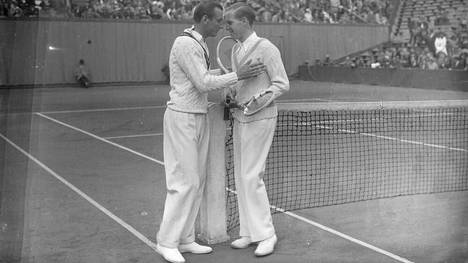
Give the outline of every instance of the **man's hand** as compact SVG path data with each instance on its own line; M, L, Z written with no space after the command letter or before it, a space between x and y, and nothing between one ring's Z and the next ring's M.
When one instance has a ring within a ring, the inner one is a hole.
M238 80L241 80L250 78L255 77L263 73L266 69L266 67L262 62L258 61L254 63L253 64L251 60L249 60L238 69L237 72Z
M232 72L232 68L228 67L227 69L226 67L227 71L226 71L222 68L220 68L222 73L222 74L226 74Z

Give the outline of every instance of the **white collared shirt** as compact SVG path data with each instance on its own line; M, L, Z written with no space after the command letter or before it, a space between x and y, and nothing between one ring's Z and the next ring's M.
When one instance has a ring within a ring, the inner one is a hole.
M244 42L239 42L239 47L237 51L236 49L237 57L242 57L246 54L248 50L254 46L256 42L260 39L254 31L253 33L244 40Z
M170 78L170 83L171 89L169 93L170 99L167 103L168 107L177 111L193 113L207 113L208 105L207 92L223 88L236 83L238 79L237 74L234 72L222 75L220 70L209 70L206 64L203 47L208 52L207 46L201 35L192 28L183 31L192 35L196 39L186 36L180 36L176 38L172 47L169 58Z

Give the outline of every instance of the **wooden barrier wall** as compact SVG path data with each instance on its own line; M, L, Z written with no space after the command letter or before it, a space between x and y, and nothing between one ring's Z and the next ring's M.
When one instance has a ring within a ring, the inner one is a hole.
M109 20L9 20L1 19L0 24L0 85L32 85L74 83L73 70L80 59L84 59L91 71L93 82L132 82L163 81L164 77L160 69L167 63L169 51L173 41L190 24L179 23ZM380 26L328 25L299 24L259 24L254 26L258 34L268 38L280 48L288 75L296 73L298 66L306 60L323 59L327 53L333 59L388 41L388 27ZM208 43L213 62L217 39L209 39Z
M303 80L309 80L325 82L350 83L359 84L365 84L396 87L404 87L424 89L433 89L463 91L468 91L468 72L463 70L449 70L445 69L433 70L412 69L414 68L390 69L384 68L380 69L362 68L335 67L317 66L309 66L301 65L299 68L299 77Z

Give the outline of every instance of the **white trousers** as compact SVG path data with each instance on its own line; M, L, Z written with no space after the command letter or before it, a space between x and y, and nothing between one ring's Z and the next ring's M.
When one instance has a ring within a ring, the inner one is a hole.
M239 235L242 237L250 237L252 242L262 241L274 235L275 231L272 220L269 202L263 178L267 156L272 142L276 124L276 118L272 118L245 123L242 123L235 120L233 129L234 155L234 167L235 181L238 200L240 223L240 231Z
M164 140L163 142L167 192L163 216L159 231L157 235L157 242L162 246L170 248L175 248L180 244L186 244L195 241L194 225L199 209L202 197L206 176L206 165L208 152L209 138L209 120L207 114L203 114L185 113L167 109L164 116Z

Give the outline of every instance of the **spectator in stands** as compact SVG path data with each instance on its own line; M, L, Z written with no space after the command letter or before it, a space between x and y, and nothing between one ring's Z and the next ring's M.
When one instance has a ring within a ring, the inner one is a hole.
M436 56L439 52L445 53L445 55L448 55L447 48L447 39L445 33L441 32L443 31L439 31L434 34L434 42L435 52Z
M331 65L331 61L330 56L329 54L326 54L323 64L323 66L329 66Z
M437 58L436 64L437 63L439 69L446 69L450 68L450 62L448 57L446 53L442 52L440 52L436 54Z
M468 50L464 51L463 50L459 58L461 62L459 63L461 63L460 67L464 69L466 72L468 69Z
M415 46L423 48L432 46L430 44L432 41L428 33L427 29L422 29L419 34L416 35L415 42Z
M23 10L16 4L16 1L13 1L9 4L7 16L10 17L22 17L24 13L23 14Z
M415 37L417 30L417 22L410 17L408 17L407 20L407 24L410 35L409 45L410 44L412 47L415 43Z
M345 24L351 24L355 22L353 21L351 16L346 12L345 12L341 14L340 19L340 23Z
M462 50L464 49L468 49L468 33L464 33L460 34L460 36L459 45Z
M316 58L315 62L315 66L322 66L322 64L320 58Z
M379 61L378 56L374 55L376 56L371 56L370 59L370 67L374 69L377 68L381 68L382 66L380 62Z
M410 52L409 61L409 67L413 68L417 68L418 66L418 57L416 53L412 52L411 54Z
M285 16L284 10L276 10L272 16L272 21L270 22L277 23L284 23L285 21L284 15Z
M427 55L426 64L424 69L431 70L435 70L439 69L439 65L437 64L436 60L432 54L433 53L427 53Z
M311 23L313 22L313 18L311 10L308 8L307 8L304 14L304 21L306 22Z
M90 73L88 68L85 64L84 60L80 58L78 66L75 68L74 75L76 80L82 87L89 88L90 86Z
M151 4L150 11L150 16L151 18L156 20L163 19L166 17L165 13L163 9L165 4L159 1L155 1Z
M353 62L349 56L348 55L345 59L345 61L341 64L345 67L353 67Z
M6 2L2 0L1 2L0 0L0 17L7 17L8 15L8 6L7 2Z

